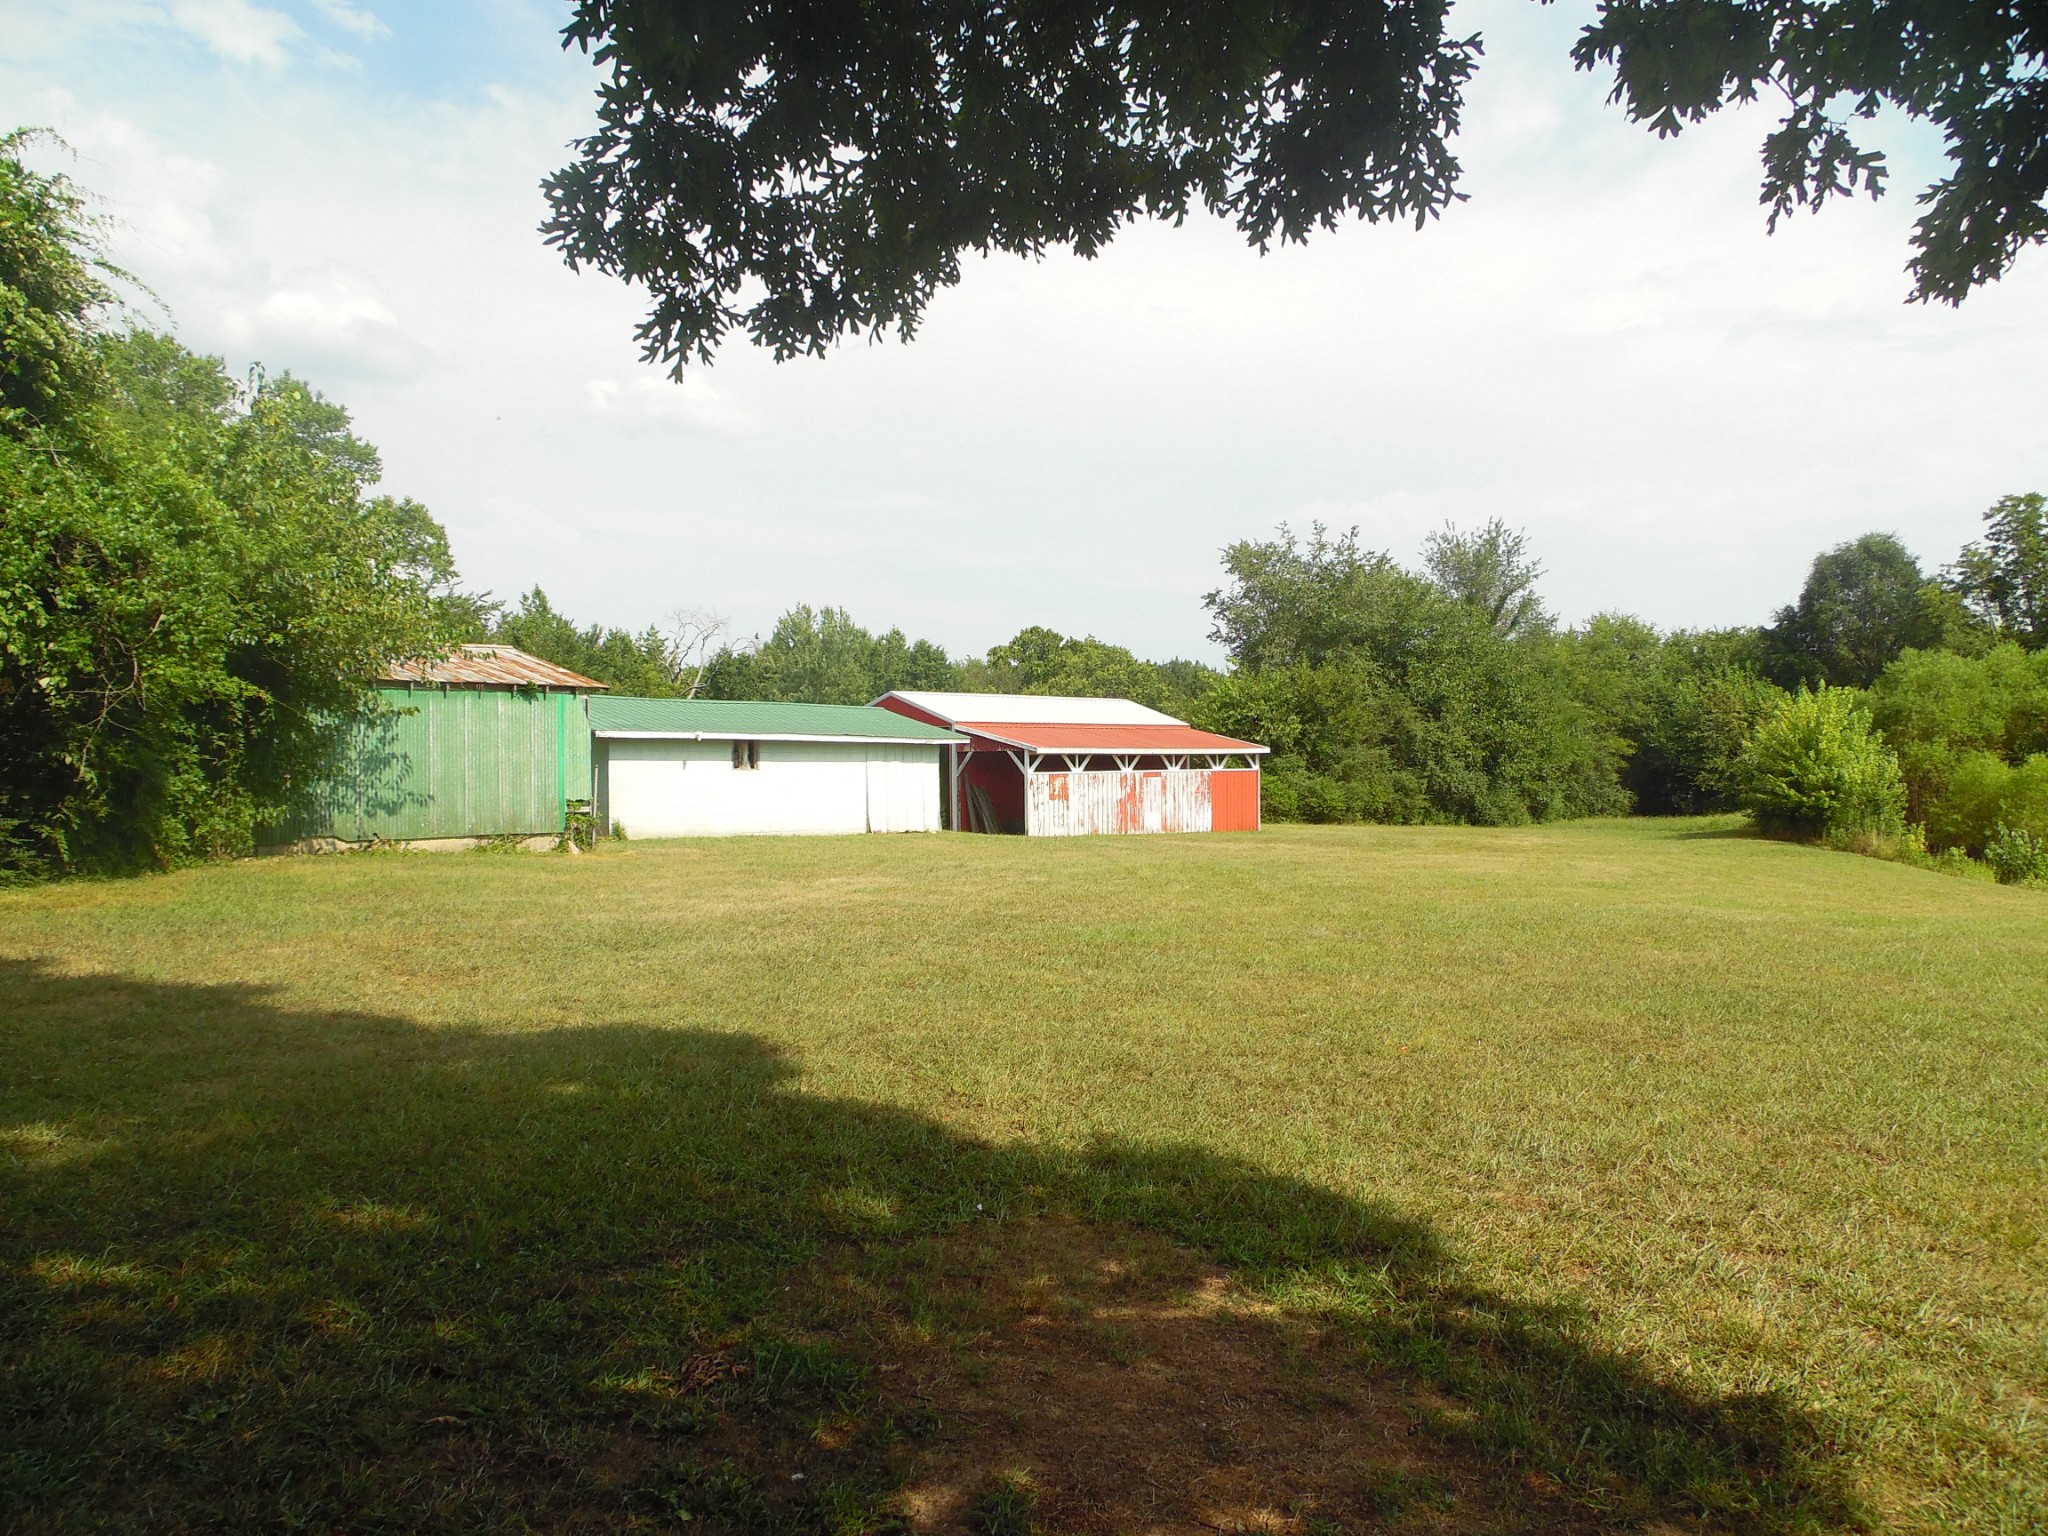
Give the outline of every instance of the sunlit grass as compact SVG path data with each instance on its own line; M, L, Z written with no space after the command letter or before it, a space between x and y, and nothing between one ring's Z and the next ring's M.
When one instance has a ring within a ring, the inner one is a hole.
M307 859L0 893L1 1473L5 1517L28 1527L660 1525L688 1507L715 1526L880 1529L923 1441L850 1327L790 1310L823 1255L858 1254L865 1285L930 1314L933 1348L948 1347L945 1299L912 1296L907 1246L1049 1216L1190 1244L1281 1315L1338 1328L1361 1363L1413 1392L1425 1430L1473 1465L1540 1469L1588 1519L1697 1518L1733 1528L2035 1529L2048 1487L2048 898L1679 822L1525 829L1277 829L1252 837L1033 842L959 837L633 844L581 858L505 854ZM1443 1517L1436 1493L1399 1502L1420 1529ZM1406 1489L1420 1473L1381 1467L1367 1482Z

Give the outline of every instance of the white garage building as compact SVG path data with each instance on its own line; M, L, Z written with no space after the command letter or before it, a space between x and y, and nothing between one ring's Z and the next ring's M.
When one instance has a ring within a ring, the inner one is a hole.
M874 707L598 696L590 700L595 813L601 830L623 828L630 837L938 831L941 827L941 755L963 736Z

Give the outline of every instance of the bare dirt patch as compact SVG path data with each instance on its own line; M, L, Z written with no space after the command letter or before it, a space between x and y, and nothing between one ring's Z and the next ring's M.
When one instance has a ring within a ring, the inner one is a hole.
M890 1252L835 1255L807 1300L840 1339L864 1338L894 1412L936 1422L912 1454L899 1510L918 1533L1094 1532L1154 1536L1224 1532L1303 1536L1372 1531L1590 1530L1595 1523L1535 1473L1485 1460L1445 1442L1426 1427L1443 1404L1366 1364L1342 1334L1259 1301L1216 1265L1153 1235L1048 1219L985 1225Z

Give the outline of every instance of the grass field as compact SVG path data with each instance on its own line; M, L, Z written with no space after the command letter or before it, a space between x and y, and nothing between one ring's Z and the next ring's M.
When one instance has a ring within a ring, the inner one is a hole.
M1530 830L1281 828L1254 836L1037 842L974 837L627 844L585 857L497 854L303 859L0 893L0 1525L8 1529L1276 1531L2041 1529L2048 1492L2048 897L1739 835L1727 822L1610 822Z

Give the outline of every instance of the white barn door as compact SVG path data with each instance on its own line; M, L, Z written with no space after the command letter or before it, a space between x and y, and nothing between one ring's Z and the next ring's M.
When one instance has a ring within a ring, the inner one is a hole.
M867 825L870 832L934 832L940 830L938 749L874 744L867 747Z

